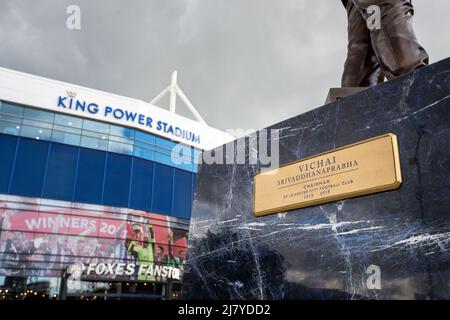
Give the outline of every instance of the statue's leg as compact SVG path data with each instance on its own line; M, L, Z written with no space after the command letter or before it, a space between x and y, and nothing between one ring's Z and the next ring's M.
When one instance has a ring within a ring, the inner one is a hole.
M359 9L366 20L371 17L367 12L367 8L372 5L379 6L381 14L381 29L373 29L370 33L373 48L377 56L384 74L389 79L393 78L428 64L428 55L423 47L419 44L414 32L413 23L413 18L414 10L411 0L351 0Z
M342 87L367 87L376 85L383 82L384 78L376 56L371 44L370 33L366 26L366 22L357 8L351 0L343 3L346 6L348 19L348 51L341 82Z

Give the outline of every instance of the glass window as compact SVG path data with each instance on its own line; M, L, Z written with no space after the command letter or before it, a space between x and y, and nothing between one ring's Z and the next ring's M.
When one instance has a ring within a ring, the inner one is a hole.
M192 162L193 156L193 152L191 147L182 144L178 144L175 149L172 150L172 156L176 158L181 162L185 164L191 164Z
M20 136L26 137L39 140L50 140L52 131L49 129L44 128L36 126L28 125L24 124L22 128L21 129Z
M172 159L170 155L169 154L161 153L158 150L155 154L155 161L160 163L165 164L172 167L177 165L176 164L176 163L172 161Z
M26 125L30 125L35 127L51 129L53 125L54 119L54 113L43 111L38 110L34 109L26 108L24 112L24 117L23 124Z
M155 139L156 137L150 134L144 133L145 132L136 131L135 134L135 139L134 156L150 160L154 160L155 156Z
M180 144L176 144L172 150L171 157L172 166L174 166L177 168L185 170L192 171L193 169L192 161L193 155L192 157L193 150L191 147L178 143ZM163 157L167 157L169 156L163 155Z
M152 148L153 149L155 145L155 139L156 137L150 134L144 133L145 132L136 131L135 134L135 143L138 145L144 146L146 145L150 145Z
M51 140L55 142L72 145L76 146L80 146L81 134L65 132L64 128L61 130L55 126L54 130L53 128L52 136Z
M194 148L193 149L193 162L196 164L198 164L200 160L200 157L202 153L202 150L201 150Z
M123 143L110 140L108 146L108 151L113 152L124 154L128 154L129 155L133 154L133 145L130 143Z
M105 134L109 134L110 128L111 127L107 124L100 122L93 121L89 120L84 120L83 123L83 130L85 130L91 132L95 132Z
M23 118L24 108L22 107L10 104L4 102L0 102L0 113L2 114L14 116L19 118Z
M70 116L55 114L55 123L53 127L52 137L52 141L72 145L79 146L81 138L81 128L83 123L82 119Z
M134 148L134 156L150 160L154 160L155 156L155 152L148 147L143 147L135 145Z
M75 134L81 135L81 129L77 128L68 127L60 125L55 124L53 127L53 130Z
M10 116L5 116L7 115L0 114L0 133L8 134L13 135L19 135L21 127L21 123L22 119Z
M169 166L174 166L177 164L176 163L172 161L172 149L177 145L173 142L162 138L156 137L155 140L156 146L155 161L161 163L165 164Z
M76 128L81 129L83 124L83 120L79 118L65 115L57 114L56 113L54 123L61 126L62 127L67 127L68 129L72 128Z
M25 108L21 107L1 102L0 103L0 133L8 134L13 135L19 135L22 124L22 120L24 109Z
M56 299L60 291L60 279L57 277L52 277L28 276L21 271L20 274L16 276L12 276L8 277L0 276L0 287L4 288L6 283L6 288L10 287L8 291L4 291L3 295L6 295L6 299L12 300L35 299L40 299L42 298L52 300ZM28 298L23 294L27 292L39 294L37 296L34 294L29 294ZM26 258L21 259L28 259L32 255L25 254ZM33 270L28 269L28 271L33 272ZM20 270L24 270L21 267Z
M126 154L133 154L133 146L134 130L127 128L115 126L110 126L108 151Z
M182 146L172 155L172 150L178 144L169 140L155 136L151 134L128 128L80 118L11 104L0 101L0 133L26 137L39 140L53 141L59 143L124 154L131 155L191 171L193 159L198 155L199 151L187 146ZM178 161L174 163L172 156ZM183 164L177 164L180 160Z
M170 156L173 148L175 147L175 143L171 141L162 138L156 137L155 138L155 142L157 149L158 152L165 154Z
M88 120L83 120L83 127L81 141L81 146L94 149L103 150L108 150L108 145L109 125L99 122L92 121Z
M196 173L198 172L198 167L201 155L202 155L202 150L201 150L194 148L193 149L193 172Z
M132 140L134 137L134 130L127 128L111 125L109 129L110 129L109 134L114 137L127 138L125 139Z
M108 143L107 136L105 135L98 137L91 137L83 135L81 138L81 143L79 144L83 147L99 150L107 150L108 148Z

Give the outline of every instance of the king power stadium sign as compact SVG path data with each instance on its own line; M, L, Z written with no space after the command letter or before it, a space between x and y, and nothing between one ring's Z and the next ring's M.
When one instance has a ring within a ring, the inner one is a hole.
M95 102L76 99L74 94L69 92L70 96L58 96L57 103L58 111L72 110L80 113L84 113L103 118L103 120L108 122L115 121L125 121L131 126L146 129L153 129L166 136L170 136L179 140L188 142L194 144L199 145L201 144L200 135L186 129L161 120L155 119L151 116L134 111L131 111L122 107L114 107L107 105L101 105Z

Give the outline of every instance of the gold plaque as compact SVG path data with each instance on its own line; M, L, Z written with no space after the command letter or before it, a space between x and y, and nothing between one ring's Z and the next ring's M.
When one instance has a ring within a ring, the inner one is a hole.
M259 216L301 208L325 203L399 188L402 182L397 139L393 133L380 136L340 148L285 165L277 169L258 173L254 178L254 215Z

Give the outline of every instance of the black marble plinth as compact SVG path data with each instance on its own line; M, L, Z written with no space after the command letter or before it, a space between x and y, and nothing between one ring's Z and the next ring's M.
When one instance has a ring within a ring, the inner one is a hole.
M260 164L202 165L198 174L189 241L188 264L184 277L183 298L191 299L450 299L450 58L420 70L274 125L268 129L279 130L280 165L389 132L397 135L399 143L403 183L400 189L258 218L252 214L252 200L253 177L261 168ZM378 266L380 271L380 289L369 277Z

